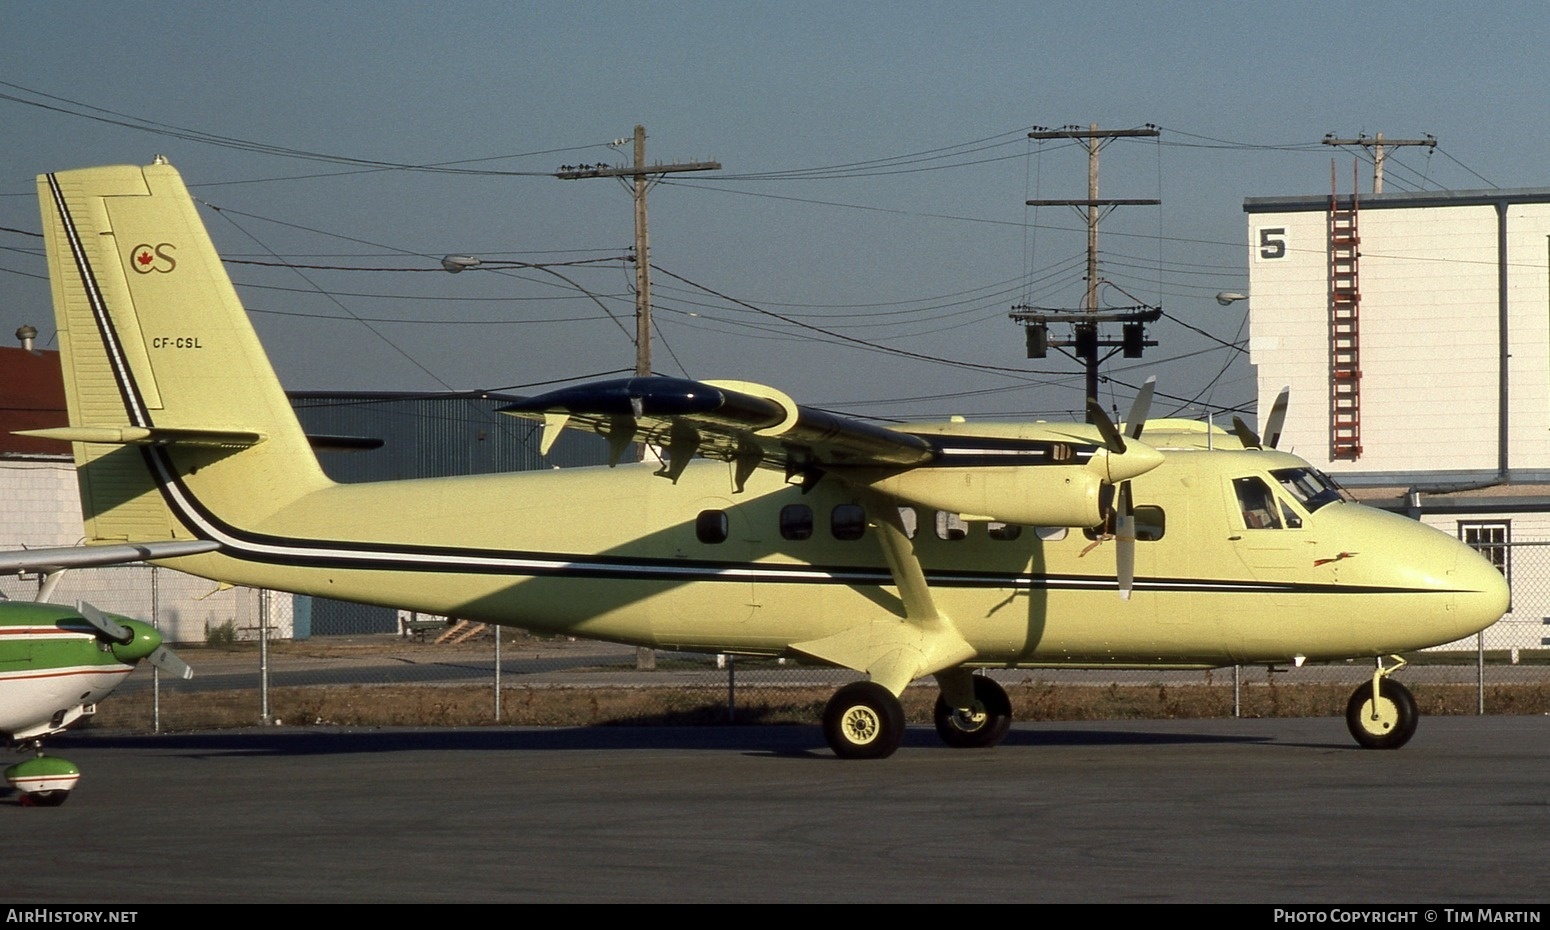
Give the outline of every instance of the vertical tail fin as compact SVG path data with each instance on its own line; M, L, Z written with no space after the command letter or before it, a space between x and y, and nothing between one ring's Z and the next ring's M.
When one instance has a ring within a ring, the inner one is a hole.
M209 535L202 523L260 519L328 482L323 475L177 171L160 160L154 165L94 168L39 176L39 191L71 428L41 432L74 442L87 535L92 540L146 540Z

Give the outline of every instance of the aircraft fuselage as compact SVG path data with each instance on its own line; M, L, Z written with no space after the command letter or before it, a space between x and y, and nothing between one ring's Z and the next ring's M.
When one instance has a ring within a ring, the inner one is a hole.
M768 471L756 472L743 493L733 493L727 464L702 460L671 484L644 465L333 486L320 489L249 527L223 526L222 553L179 560L176 567L231 581L663 648L780 655L793 643L823 639L866 618L903 618L901 602L862 502L845 483L824 480L807 494ZM1459 542L1405 518L1339 500L1313 507L1285 488L1271 473L1309 468L1298 458L1277 452L1179 450L1133 484L1141 526L1134 595L1126 602L1116 596L1114 541L1080 530L1002 527L915 508L913 546L939 608L976 652L973 665L1208 667L1393 653L1445 642L1473 633L1505 610L1505 585L1491 564ZM1252 479L1273 497L1277 525L1251 527L1237 483ZM322 524L335 530L327 539L307 536Z

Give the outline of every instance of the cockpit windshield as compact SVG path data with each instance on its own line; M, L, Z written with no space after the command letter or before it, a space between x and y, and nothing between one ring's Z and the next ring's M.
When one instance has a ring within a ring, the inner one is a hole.
M1347 501L1351 499L1347 493L1327 475L1312 467L1300 467L1274 470L1271 473L1285 490L1296 498L1311 513L1328 503Z

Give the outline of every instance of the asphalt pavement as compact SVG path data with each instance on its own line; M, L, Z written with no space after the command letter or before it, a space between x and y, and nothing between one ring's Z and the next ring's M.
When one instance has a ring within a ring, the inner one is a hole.
M912 727L895 757L872 762L836 760L816 726L711 726L695 728L260 729L154 736L88 731L51 740L50 749L82 767L81 784L62 808L27 808L0 787L0 833L9 837L0 874L0 902L121 907L172 903L319 902L1011 902L1324 904L1522 906L1545 903L1550 840L1550 717L1426 717L1412 743L1398 751L1358 750L1338 718L1016 724L1004 744L993 750L948 750L929 727Z

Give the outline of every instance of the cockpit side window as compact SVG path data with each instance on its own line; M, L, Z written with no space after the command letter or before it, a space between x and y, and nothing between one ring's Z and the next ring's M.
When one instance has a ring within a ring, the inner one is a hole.
M1270 488L1262 479L1254 477L1233 478L1233 486L1242 514L1245 527L1249 529L1282 529L1282 524L1278 505Z
M1271 473L1284 490L1310 512L1315 511L1326 504L1348 500L1347 494L1329 476L1311 467L1276 469Z

